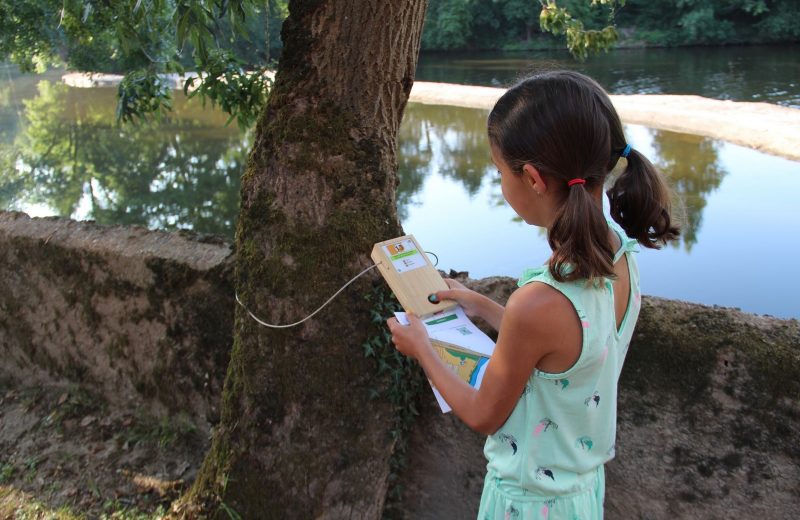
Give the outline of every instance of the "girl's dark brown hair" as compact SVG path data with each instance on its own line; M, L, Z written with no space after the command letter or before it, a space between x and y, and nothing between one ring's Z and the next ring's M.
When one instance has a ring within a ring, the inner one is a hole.
M553 251L549 269L554 278L561 281L613 276L613 252L608 239L608 228L602 209L589 193L603 186L609 172L614 168L626 145L621 122L606 92L591 78L572 71L548 71L525 79L507 91L497 102L488 119L488 134L490 143L514 172L521 173L524 164L531 164L548 180L563 200L548 233L548 242ZM631 150L627 158L627 165L608 192L611 217L633 238L646 247L657 248L679 235L679 229L670 216L670 192L661 176L651 163L637 151ZM585 184L566 185L570 179L585 179Z

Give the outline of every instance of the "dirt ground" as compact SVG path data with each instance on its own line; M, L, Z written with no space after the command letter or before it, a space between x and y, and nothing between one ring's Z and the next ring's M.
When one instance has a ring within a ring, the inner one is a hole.
M185 419L158 420L145 410L129 411L112 410L101 399L75 386L27 387L12 386L8 381L0 381L0 519L134 519L157 518L194 478L208 445L208 435Z

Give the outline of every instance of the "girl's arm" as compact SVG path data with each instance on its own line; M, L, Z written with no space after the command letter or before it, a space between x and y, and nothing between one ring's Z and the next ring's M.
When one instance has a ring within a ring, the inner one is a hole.
M534 283L517 290L509 300L500 324L498 341L479 390L474 389L449 370L432 349L422 322L413 315L409 316L410 326L402 326L392 318L389 322L393 341L399 351L418 360L425 372L458 417L474 430L486 434L493 434L507 419L520 397L523 387L535 368L546 356L556 353L564 347L563 332L568 327L580 327L570 303L564 296L544 284Z
M487 297L469 289L457 281L452 279L444 279L450 290L438 291L435 295L439 301L447 299L456 301L465 311L468 316L473 317L477 316L483 319L493 328L499 331L500 325L504 311L504 307Z

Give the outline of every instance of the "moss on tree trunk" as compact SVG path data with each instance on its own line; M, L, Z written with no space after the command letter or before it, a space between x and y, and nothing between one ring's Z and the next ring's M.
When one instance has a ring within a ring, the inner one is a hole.
M395 210L396 134L413 80L425 6L425 1L379 0L364 2L332 1L293 1L283 31L284 49L267 109L258 122L255 144L242 183L242 204L236 235L237 262L236 285L239 298L255 314L269 323L290 323L305 317L349 279L371 263L368 255L374 243L402 233ZM178 515L228 518L234 511L243 518L380 517L394 442L390 433L392 409L387 400L370 400L371 393L383 383L376 379L374 360L365 358L361 348L370 329L369 279L361 279L312 320L292 329L271 330L260 326L238 307L235 321L234 344L223 395L221 421L195 485L176 509Z

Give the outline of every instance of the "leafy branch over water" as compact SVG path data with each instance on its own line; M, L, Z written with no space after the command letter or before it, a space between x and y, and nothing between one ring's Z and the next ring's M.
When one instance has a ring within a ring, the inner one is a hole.
M602 5L609 7L608 24L601 29L587 29L582 21L573 17L568 9L558 6L555 0L542 1L542 8L539 19L542 30L558 35L565 34L567 48L577 59L584 60L591 54L595 54L602 51L607 51L617 42L619 35L613 23L617 4L622 7L626 0L591 0L591 6Z

